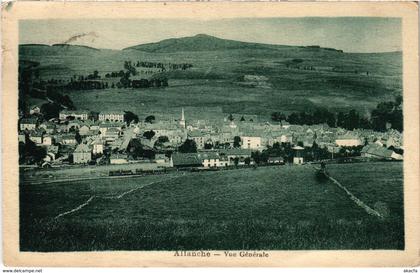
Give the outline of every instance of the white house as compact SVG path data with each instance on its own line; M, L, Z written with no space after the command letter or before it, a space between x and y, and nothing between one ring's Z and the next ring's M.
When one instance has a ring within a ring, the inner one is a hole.
M20 130L33 130L37 128L37 119L35 118L22 118L20 122Z
M294 152L293 163L296 164L303 164L304 160L303 161L303 156L302 152L304 149L305 148L298 146L294 146L296 147L293 147Z
M346 147L358 146L362 145L362 142L360 138L356 136L354 136L347 134L348 135L344 135L337 137L337 139L335 141L337 146L348 146Z
M392 160L403 160L403 156L397 153L396 153L392 150L388 149L385 147L380 146L373 144L364 147L361 151L361 156L371 158L385 159Z
M202 162L203 166L206 168L220 167L220 155L216 152L207 152L205 153L198 153L198 157Z
M85 120L87 120L89 117L89 111L83 110L64 110L60 112L59 117L60 120L65 120L69 117L74 117L74 119Z
M120 111L104 111L99 113L99 120L102 121L118 121L123 122L124 120L124 112Z
M38 114L42 111L40 111L40 107L38 106L34 106L32 107L31 107L30 112L31 116L33 114Z
M91 159L91 149L85 144L79 144L73 153L73 162L77 164L86 163L88 163Z
M98 138L96 139L92 142L92 146L93 148L92 153L96 155L99 154L103 154L104 145L102 140Z
M53 138L49 135L44 135L43 137L42 144L48 146L53 144Z
M283 134L279 137L277 137L277 141L278 139L280 143L292 143L293 139L293 136L290 134Z
M75 134L66 134L61 136L61 144L68 145L72 145L77 143L77 142L75 138Z
M112 154L110 157L110 164L123 164L128 163L127 156L125 155L116 154Z
M245 149L258 150L262 148L261 141L262 143L261 137L257 136L242 136L241 138L242 142L242 146L241 144L242 149Z

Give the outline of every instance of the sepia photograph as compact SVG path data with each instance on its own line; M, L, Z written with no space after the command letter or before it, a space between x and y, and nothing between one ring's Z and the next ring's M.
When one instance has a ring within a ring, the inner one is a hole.
M234 19L202 22L193 20L25 20L19 22L19 119L20 209L20 248L25 251L258 249L404 249L403 178L403 139L401 21L397 18L307 18Z
M306 16L288 17L279 15L263 17L248 16L204 19L180 16L168 18L24 18L17 21L16 104L13 133L16 142L18 249L19 253L55 253L115 251L161 251L175 257L270 259L271 251L370 250L405 251L407 244L406 200L407 150L411 148L404 134L408 116L417 117L418 113L407 112L404 73L403 18L394 16Z

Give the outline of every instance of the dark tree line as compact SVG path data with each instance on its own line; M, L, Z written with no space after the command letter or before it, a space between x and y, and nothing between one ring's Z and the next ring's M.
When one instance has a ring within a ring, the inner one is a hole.
M72 81L68 83L65 87L65 89L70 90L84 90L101 89L105 89L109 87L108 82L91 80L84 80L80 81Z
M384 131L390 128L392 128L402 132L403 128L402 100L402 96L397 96L395 101L383 102L379 103L375 109L371 111L370 118L362 115L353 109L346 112L340 112L336 113L324 108L318 108L312 111L308 111L294 112L287 116L283 113L277 112L272 113L271 118L272 120L277 122L286 121L292 124L304 125L327 124L331 127L340 127L348 130L359 129L372 129L376 131Z
M25 143L21 142L19 142L19 163L22 164L27 163L31 164L36 163L40 163L45 157L47 153L47 152L45 148L46 147L38 146L31 140L30 139L28 134L25 134Z

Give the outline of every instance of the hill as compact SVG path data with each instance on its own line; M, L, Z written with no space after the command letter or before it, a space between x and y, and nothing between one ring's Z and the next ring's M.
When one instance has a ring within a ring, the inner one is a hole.
M198 34L191 37L175 38L167 39L154 43L150 43L138 45L126 48L123 50L137 50L146 52L165 53L188 51L210 51L229 50L242 49L265 50L275 50L287 48L293 48L293 46L276 45L257 43L244 42L226 39L223 39L204 34ZM308 49L317 50L323 49L318 46L309 46ZM329 50L336 50L334 49L326 49Z
M165 53L183 51L210 51L221 50L244 49L273 49L273 46L264 44L254 43L249 43L231 40L223 39L211 36L204 34L199 34L192 37L175 38L167 39L154 43L148 43L126 48L123 50L127 50L131 49L148 52L156 52Z
M33 55L37 56L41 55L45 56L76 55L89 55L95 52L99 51L99 49L94 48L86 46L79 45L65 44L55 44L51 45L39 44L20 44L19 47L19 55Z
M221 39L205 35L199 35L192 37L165 40L158 43L142 45L125 50L94 49L88 47L72 45L20 45L19 61L29 61L38 63L39 78L44 80L53 79L68 81L74 76L92 74L96 69L103 80L107 73L124 70L124 61L180 64L185 63L192 64L191 68L184 70L168 70L157 76L166 76L169 80L169 87L150 89L123 89L113 88L83 91L69 90L67 93L78 108L87 108L94 111L113 110L127 110L142 116L153 114L167 118L177 116L181 107L185 108L190 118L222 118L230 113L256 115L269 119L272 112L280 111L287 113L324 107L334 111L346 111L354 108L364 115L370 112L379 102L393 100L395 96L402 93L402 52L380 53L348 53L316 46L284 46L249 43ZM140 72L145 68L135 67ZM109 80L119 81L119 78L114 78Z

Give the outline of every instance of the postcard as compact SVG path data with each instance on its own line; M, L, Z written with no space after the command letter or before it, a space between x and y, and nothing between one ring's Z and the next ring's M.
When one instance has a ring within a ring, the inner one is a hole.
M417 4L409 2L329 2L307 3L253 2L12 2L3 6L3 95L2 114L3 240L5 265L14 266L102 266L106 267L195 266L281 266L296 267L321 266L414 266L419 264L419 144L418 21Z

